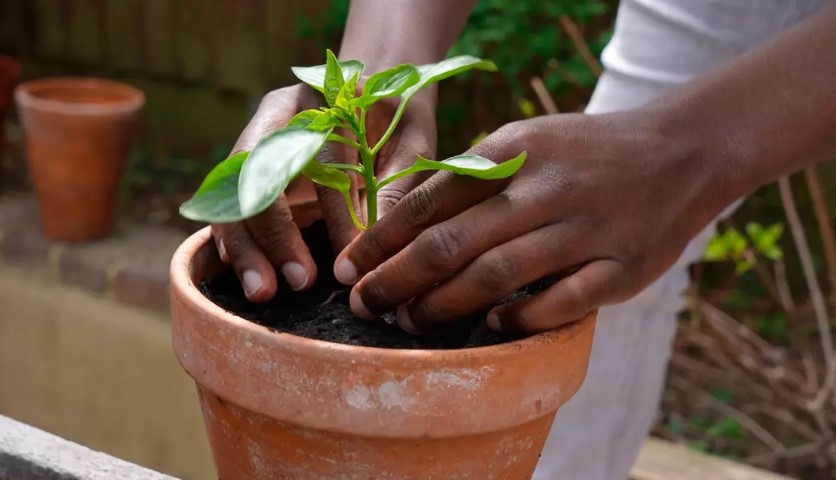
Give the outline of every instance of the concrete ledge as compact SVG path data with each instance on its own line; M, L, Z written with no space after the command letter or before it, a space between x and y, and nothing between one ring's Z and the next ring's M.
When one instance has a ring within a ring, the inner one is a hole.
M694 451L688 447L653 438L646 440L631 474L632 480L794 480L790 478L754 468L744 464L730 461L714 456Z
M149 468L189 480L215 479L193 382L177 364L170 345L170 327L166 317L147 310L131 307L81 288L70 287L4 265L0 270L0 413L72 441Z
M0 478L14 480L176 480L176 479L89 449L0 415Z

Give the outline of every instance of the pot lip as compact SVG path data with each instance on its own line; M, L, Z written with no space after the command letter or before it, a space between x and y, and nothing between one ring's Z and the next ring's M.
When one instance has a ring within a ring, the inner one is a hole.
M107 115L127 113L132 113L142 108L146 100L145 94L139 89L123 83L110 80L92 77L81 77L64 76L37 79L24 82L17 87L14 93L15 99L21 107L70 115ZM37 95L38 90L58 87L72 89L79 89L105 91L122 94L125 98L101 103L74 102L43 98Z
M566 342L580 333L589 319L595 316L597 312L592 312L580 320L552 330L502 344L470 348L450 349L401 349L348 345L303 337L284 332L278 332L228 312L205 297L192 282L189 267L196 253L205 245L211 241L211 227L207 226L187 238L177 249L171 261L170 278L172 298L177 297L199 310L207 313L206 317L216 319L255 335L269 338L274 344L283 344L299 351L305 351L315 356L322 354L332 358L335 354L344 356L345 360L363 358L372 358L378 361L402 361L408 359L412 361L420 360L424 365L437 364L450 364L463 357L488 357L498 358L510 355L517 355L524 347L544 344L563 336Z

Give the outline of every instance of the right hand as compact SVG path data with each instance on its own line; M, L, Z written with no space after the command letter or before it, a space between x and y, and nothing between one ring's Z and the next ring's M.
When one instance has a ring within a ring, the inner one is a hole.
M281 273L293 290L304 290L313 286L317 273L316 266L293 218L286 196L282 195L271 207L257 216L241 222L212 225L212 234L222 261L231 265L242 283L245 294L250 301L259 303L269 301L277 292L277 271ZM396 131L379 154L376 163L376 177L382 179L411 165L418 154L434 159L436 144L435 106L435 89L428 89L412 99ZM295 114L302 110L320 107L318 94L303 83L269 92L262 100L256 113L240 136L231 153L252 150L261 138L284 127ZM345 201L339 193L326 187L317 186L317 193L334 250L338 253L359 233L350 218ZM378 192L378 210L381 217L404 196L427 177L418 175L408 177L390 184ZM376 142L388 126L397 105L396 98L394 102L382 101L371 109L367 117L369 142ZM340 144L328 143L317 160L328 163L357 163L356 152ZM354 206L363 209L365 202L353 187Z

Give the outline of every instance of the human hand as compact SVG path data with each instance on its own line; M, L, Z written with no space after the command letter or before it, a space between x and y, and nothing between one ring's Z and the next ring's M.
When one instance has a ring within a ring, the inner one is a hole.
M278 287L277 271L281 272L291 289L300 290L311 288L317 276L316 266L295 222L286 198L283 194L270 208L253 218L239 222L212 225L213 237L222 260L232 265L241 282L246 295L252 302L266 302L275 295ZM435 151L436 138L435 121L435 94L433 90L415 96L406 111L395 133L380 153L376 174L379 178L383 178L412 164L417 154L433 158ZM260 139L281 128L300 110L320 107L319 100L312 90L301 84L272 91L264 97L256 113L237 141L232 154L253 149ZM351 219L343 197L333 189L317 186L317 195L335 252L343 249L358 233ZM408 177L391 183L378 193L380 215L384 214L405 194L426 177ZM377 141L389 124L397 105L388 101L381 101L369 111L367 122L370 141ZM326 145L318 158L320 162L356 163L356 151L333 142ZM357 191L355 178L352 191L354 205L364 206L365 202Z
M493 329L518 333L541 332L578 319L598 307L622 301L639 292L674 263L687 244L733 197L715 177L723 152L704 153L701 146L713 143L708 139L667 131L671 123L662 113L648 110L607 115L554 115L508 124L474 147L471 152L497 161L528 150L528 161L512 179L486 182L439 172L410 193L374 226L355 239L335 260L335 275L344 284L356 283L350 295L353 312L368 319L397 307L399 324L407 331L418 332L480 310L533 282L554 275L560 280L539 294L491 309L487 322Z

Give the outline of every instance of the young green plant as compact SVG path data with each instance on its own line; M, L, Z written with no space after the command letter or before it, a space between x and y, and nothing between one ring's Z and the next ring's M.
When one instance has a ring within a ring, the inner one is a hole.
M365 229L377 221L377 193L384 186L402 177L426 170L446 171L487 180L507 178L517 172L525 162L526 152L499 164L478 155L460 155L439 162L418 156L412 166L379 181L375 176L375 159L395 131L411 98L419 91L443 79L474 69L497 71L492 62L469 56L457 56L438 63L419 66L404 64L373 74L367 78L359 95L357 86L365 66L357 60L339 61L329 49L325 65L310 67L293 67L293 72L299 79L323 95L326 107L301 111L282 129L262 139L252 151L237 153L218 164L207 176L192 198L180 206L180 213L189 219L214 223L234 222L254 216L268 208L298 175L305 175L316 183L335 189L344 197L353 221L358 228ZM366 127L366 115L375 102L394 97L399 97L399 104L386 131L376 143L370 145ZM325 142L341 142L359 151L360 164L320 163L315 159ZM349 171L361 175L365 184L367 223L363 224L351 200ZM334 132L339 128L350 133L350 138Z

